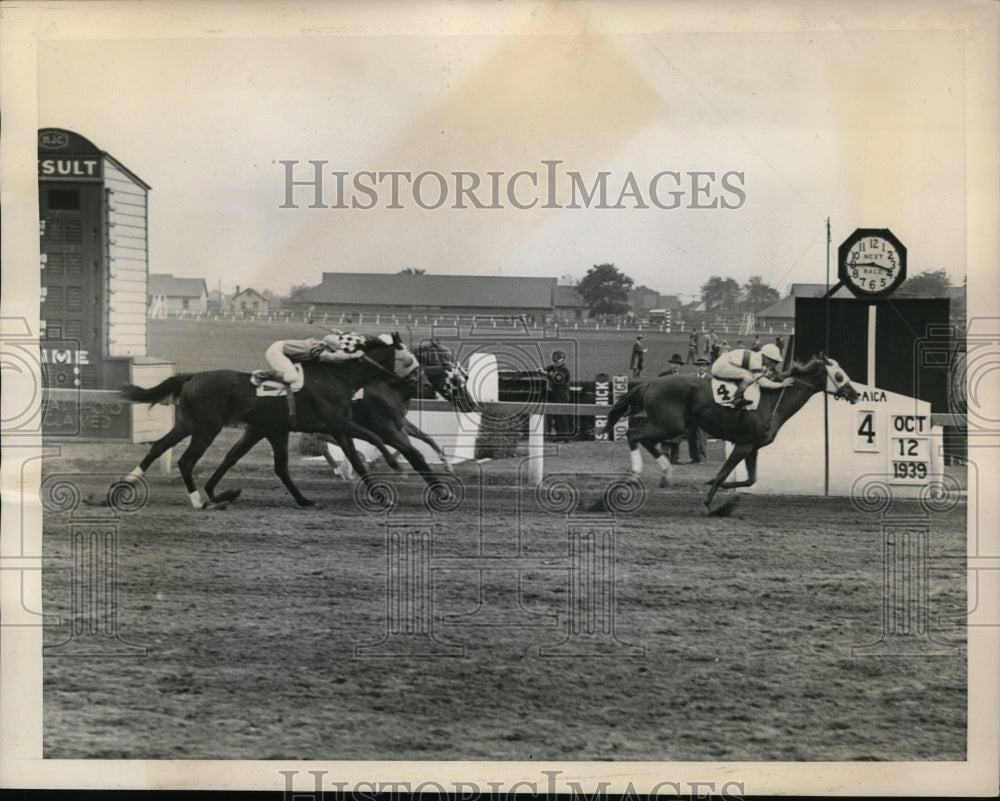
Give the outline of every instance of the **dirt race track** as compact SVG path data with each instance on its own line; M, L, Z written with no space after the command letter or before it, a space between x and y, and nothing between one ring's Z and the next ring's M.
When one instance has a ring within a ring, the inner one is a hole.
M547 473L564 473L580 498L572 512L559 479L547 478L548 494L517 488L517 459L460 466L464 498L458 509L428 512L421 482L411 473L390 479L399 494L391 515L359 509L351 485L334 478L327 464L293 457L292 470L307 495L323 501L320 509L298 509L271 473L267 446L256 448L222 486L243 486L243 497L223 511L193 511L177 475L148 474L149 501L109 521L101 500L113 475L126 473L144 452L141 446L71 444L46 463L44 611L64 621L47 628L44 667L44 756L51 758L250 759L767 761L772 760L964 760L966 752L966 664L962 618L966 609L965 504L929 516L928 584L931 633L943 655L902 655L891 641L881 657L851 652L879 640L883 630L882 513L859 509L848 499L743 496L730 517L705 517L701 486L719 463L722 445L711 443L708 465L678 466L673 488L656 489L656 469L647 466L645 495L626 499L627 510L613 515L599 498L628 463L624 444L573 443L545 462ZM70 638L72 579L84 572L71 535L117 533L116 640L105 636ZM428 563L426 594L392 603L386 521L427 533ZM570 530L614 531L613 575L590 596L569 569ZM384 639L394 620L403 630L422 614L432 622L432 635ZM580 637L566 642L582 593L595 601ZM203 461L202 480L238 432L229 430ZM77 659L70 654L95 642L125 654ZM80 504L55 489L59 473L79 489ZM613 620L613 637L587 634ZM915 501L891 512L921 515ZM499 569L484 569L478 552L494 558Z

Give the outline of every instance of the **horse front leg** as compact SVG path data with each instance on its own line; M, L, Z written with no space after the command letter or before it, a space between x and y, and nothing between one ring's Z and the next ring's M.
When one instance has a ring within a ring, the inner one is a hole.
M423 478L430 485L438 485L442 482L431 469L425 458L410 440L404 427L385 432L386 442L396 449Z
M348 436L339 436L333 439L341 450L357 476L361 480L366 483L369 481L369 477L366 460L361 456L356 447L352 438Z
M214 489L225 474L230 469L264 437L264 432L251 426L247 426L240 440L228 451L223 460L205 485L205 491L210 501L216 503L232 501L239 497L241 489L230 490L217 496L214 495Z
M724 486L724 481L741 461L748 457L751 452L755 451L755 446L748 444L734 446L733 450L715 477L708 482L711 486L704 503L706 507L710 506L711 502L718 490ZM725 486L729 487L734 485L730 484Z
M726 482L721 485L720 489L727 489L752 486L756 481L756 475L757 455L760 448L755 448L745 456L745 463L747 468L748 476L747 480L735 482Z
M423 442L433 449L438 455L441 460L443 470L449 473L454 472L446 454L435 440L404 417L403 424L405 434L410 437L414 437Z
M299 506L306 507L314 506L316 502L305 497L299 490L293 481L288 470L288 432L275 432L266 435L273 452L273 461L274 471Z
M373 431L360 425L348 417L337 415L331 415L324 418L326 431L338 439L338 443L342 442L341 437L348 437L365 441L375 446L384 457L389 467L394 470L400 469L398 460L388 449L384 440Z

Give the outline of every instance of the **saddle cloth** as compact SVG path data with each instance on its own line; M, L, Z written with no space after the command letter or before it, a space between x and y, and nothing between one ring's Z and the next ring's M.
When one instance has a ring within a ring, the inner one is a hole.
M733 409L733 400L738 390L739 382L720 379L712 377L711 381L713 398L717 404ZM742 408L753 410L757 409L760 399L760 386L756 384L751 384L744 393L744 399L750 403Z
M251 376L251 383L256 386L256 396L261 397L276 397L287 394L289 386L284 383L269 377L275 374L269 370L255 370ZM290 386L293 393L301 390L304 384L304 376L301 364L295 362L294 367L297 376Z

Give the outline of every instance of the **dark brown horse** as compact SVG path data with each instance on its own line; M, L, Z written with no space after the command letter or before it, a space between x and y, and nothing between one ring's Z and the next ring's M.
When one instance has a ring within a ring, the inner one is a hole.
M465 370L453 363L451 353L438 342L432 340L416 347L413 352L419 367L408 376L380 375L365 385L363 397L351 402L351 417L354 422L377 435L387 447L395 448L431 486L439 481L420 452L410 442L409 435L424 439L440 452L436 443L405 418L410 402L417 395L424 379L462 412L473 408L466 387ZM210 501L230 500L238 496L238 490L215 495L215 488L226 473L268 433L260 425L248 424L240 440L233 446L205 485L205 491ZM365 481L368 475L364 462L354 446L353 435L320 432L320 439L337 442L357 474ZM292 484L289 488L299 505L313 505L311 501L298 494ZM398 463L393 456L382 450L390 467L397 469Z
M669 460L660 452L659 443L685 433L689 421L695 422L710 435L734 443L734 448L718 473L709 483L711 487L704 502L708 507L718 490L749 486L756 482L756 463L758 450L773 442L782 425L802 408L812 395L822 391L855 404L859 396L846 374L835 361L821 355L804 364L794 363L786 375L793 380L791 386L775 389L762 389L757 410L737 410L720 406L713 399L710 379L687 375L671 375L658 378L634 388L615 404L608 415L605 430L609 430L627 413L646 412L646 423L627 431L633 474L641 474L642 461L638 446L643 445L657 460L662 472L661 487L669 483L671 468ZM725 482L727 477L741 461L746 461L748 476L746 481Z
M291 430L355 437L375 444L389 461L392 457L379 436L351 419L350 400L357 390L377 377L393 376L397 352L404 347L396 334L392 336L391 344L379 337L367 337L361 346L365 356L340 363L303 362L304 386L296 395L296 416L292 422L286 397L258 397L249 373L221 370L176 375L147 390L127 383L121 394L130 401L154 404L171 397L176 406L175 423L171 431L155 443L129 478L140 477L159 456L189 436L192 440L177 463L194 508L206 507L195 484L193 473L195 465L225 425L243 422L268 439L273 449L275 473L300 505L312 505L310 501L302 496L288 473L288 435ZM240 493L236 491L225 496L209 499L218 502L231 500Z

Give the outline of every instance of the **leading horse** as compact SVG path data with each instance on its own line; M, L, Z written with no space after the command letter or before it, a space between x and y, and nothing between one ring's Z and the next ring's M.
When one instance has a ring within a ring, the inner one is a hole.
M638 446L643 445L656 459L661 469L661 487L669 483L671 468L669 460L660 452L659 443L685 433L689 421L696 423L710 435L733 443L734 448L715 477L708 482L711 486L703 504L708 507L718 490L752 486L756 481L757 451L773 442L783 424L801 409L814 394L822 391L855 404L859 396L847 375L836 361L821 354L804 364L794 363L785 376L793 379L791 386L774 389L761 389L758 409L752 410L727 408L716 403L713 397L710 379L688 375L664 376L633 388L610 409L604 430L608 431L626 414L646 413L646 424L630 427L627 435L634 475L642 472L642 461ZM748 480L725 482L731 472L744 460L747 466Z
M194 508L206 508L193 476L194 467L224 426L242 422L252 426L268 439L273 449L275 473L302 506L313 505L296 488L288 472L288 435L291 430L355 437L375 444L391 464L393 458L378 435L351 419L351 398L358 389L378 377L393 376L397 353L405 348L397 333L390 337L366 336L361 345L362 357L336 363L303 362L304 384L295 396L296 413L293 421L286 397L258 397L250 374L229 370L217 370L175 375L149 389L127 384L120 391L127 400L152 404L171 398L176 406L175 423L171 431L153 444L147 454L126 480L138 478L168 449L190 436L192 440L177 463ZM227 501L236 497L237 492L209 500L217 502Z

